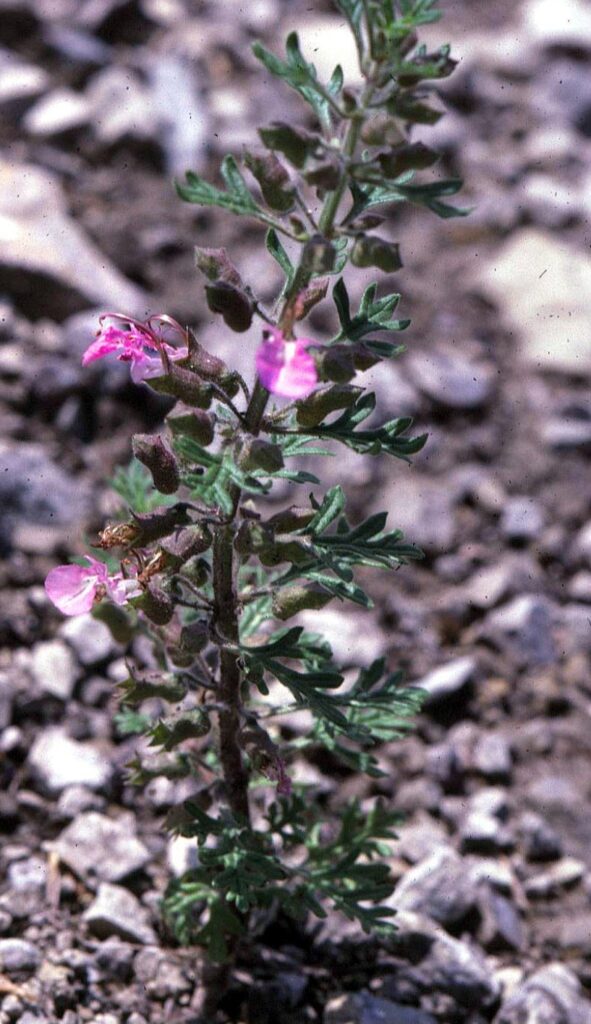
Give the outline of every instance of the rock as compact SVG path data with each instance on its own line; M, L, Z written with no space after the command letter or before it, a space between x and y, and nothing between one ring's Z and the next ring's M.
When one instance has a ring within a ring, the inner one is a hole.
M556 10L552 0L529 0L522 9L523 26L529 40L541 46L552 48L559 46L572 47L577 50L586 49L591 51L591 11L584 0L561 0L561 16L558 25L555 18Z
M467 411L481 408L487 404L492 395L493 378L490 366L470 361L459 354L429 349L427 352L410 356L408 362L408 370L415 385L436 404L448 409Z
M568 596L575 601L580 602L591 603L591 572L583 570L575 574L569 582L568 587Z
M444 827L429 816L424 816L421 820L408 824L404 824L398 831L398 839L396 845L396 854L414 864L440 852L442 846L446 848L448 841L448 834ZM396 807L401 807L398 790L396 796Z
M19 938L5 938L0 940L0 970L8 973L17 972L32 972L41 964L41 953L33 943Z
M532 173L527 175L521 183L518 191L521 201L520 205L535 224L551 229L559 229L571 224L580 218L582 213L580 198L577 190L555 178L551 178L542 173Z
M465 688L473 680L477 667L476 659L471 656L465 656L453 660L431 671L414 685L425 691L428 695L425 702L427 706L436 704L451 695L455 695Z
M448 553L455 543L456 527L453 499L447 478L428 477L411 467L406 474L397 474L391 485L378 495L380 510L387 508L391 509L391 520L394 526L403 530L406 538L430 554Z
M94 36L70 25L53 23L44 25L44 37L47 44L71 62L87 66L106 64L112 57L112 52L109 46Z
M491 781L509 782L512 774L512 758L510 745L503 735L499 733L484 732L476 743L472 758L473 769L479 774Z
M208 110L195 85L195 63L183 59L175 54L161 52L148 65L152 110L156 117L159 138L165 149L167 170L170 174L179 175L184 173L187 168L199 169L203 163L205 149L210 135Z
M167 849L167 863L169 868L175 877L180 877L190 870L198 866L199 860L197 843L195 839L182 836L174 836L168 840Z
M363 621L363 626L359 614L343 611L329 607L321 610L304 612L298 616L298 623L308 630L322 633L330 643L337 661L344 665L353 664L366 667L384 654L387 641L385 634L377 625Z
M547 965L530 976L504 1004L502 1008L494 1019L494 1024L589 1024L591 1017L590 1003L584 998L580 984L575 974L562 964L556 963Z
M479 892L478 903L481 919L478 935L479 941L488 952L497 952L505 950L521 951L525 948L526 937L524 927L516 907L514 903L488 886L483 886Z
M61 626L59 631L60 635L75 651L80 662L85 666L92 666L104 661L113 655L119 652L120 648L113 639L108 627L89 614L70 618Z
M84 786L76 785L71 785L61 792L57 802L57 809L61 817L70 820L77 817L87 811L99 811L104 807L105 801L99 794L93 792Z
M479 856L466 856L464 861L475 884L480 887L484 885L504 895L512 895L516 887L516 879L507 861L496 858L490 859Z
M21 113L24 108L47 89L50 80L47 74L41 67L21 61L16 54L9 50L0 47L0 107L4 115L17 114Z
M175 999L184 992L192 988L191 983L179 965L163 950L148 948L139 952L135 958L134 967L135 978L151 997L163 1001L170 998Z
M8 881L12 890L20 891L33 890L44 891L47 881L47 863L39 857L28 857L22 860L17 860L10 864L7 873Z
M101 939L117 936L125 941L142 943L147 945L157 943L157 937L150 923L150 915L131 892L119 886L105 882L100 885L97 897L85 912L83 918L92 934Z
M82 127L88 123L92 115L92 108L87 99L79 93L67 88L60 88L52 91L43 96L27 113L23 120L23 127L29 134L49 138Z
M587 958L591 955L591 912L587 910L579 911L572 910L557 921L558 929L552 928L552 933L548 936L554 939L562 949L569 953ZM554 918L551 925L555 923Z
M436 1024L435 1018L431 1014L419 1009L403 1005L372 995L368 992L363 991L352 994L344 994L330 999L325 1006L323 1019L325 1024Z
M41 525L64 526L79 525L90 514L90 489L86 483L67 474L49 458L41 446L36 444L20 443L17 449L0 443L0 550L9 548L14 530L23 521Z
M31 661L31 674L39 689L64 701L68 700L72 695L76 681L79 675L79 670L71 650L60 640L41 641L33 647Z
M444 925L454 925L463 920L475 904L476 891L472 881L460 857L450 848L443 847L409 870L398 884L389 904L397 909L419 912Z
M476 570L465 585L464 592L470 604L481 609L493 608L501 601L517 591L524 592L529 585L533 591L538 587L541 575L538 565L527 552L510 555L492 565L484 566Z
M500 527L502 534L510 540L521 541L533 540L539 535L544 523L544 519L542 510L533 498L525 497L513 497L507 502L500 520Z
M53 848L65 865L79 877L85 880L89 878L97 878L104 881L118 882L146 866L151 858L150 852L134 835L130 834L129 824L117 821L97 812L90 811L82 814L67 827L53 844Z
M0 290L11 294L14 302L23 308L31 319L46 316L59 321L88 305L98 304L139 315L146 313L147 300L138 287L126 280L85 235L69 216L60 184L55 176L33 165L0 162Z
M538 862L558 859L562 854L562 841L558 832L554 830L544 818L532 811L527 811L521 817L519 829L526 858L531 861Z
M28 765L43 787L53 793L58 793L65 788L74 784L84 785L91 789L101 790L109 785L113 774L113 769L107 758L88 743L81 743L71 739L61 727L51 727L38 734L29 753Z
M495 300L513 324L520 337L522 358L529 364L544 370L588 375L591 370L591 342L589 338L588 325L591 314L591 258L550 235L534 229L524 229L515 234L503 246L495 258L484 263L475 278L475 284L489 297Z
M110 981L115 978L119 981L127 983L132 979L133 973L134 947L129 943L124 942L117 938L112 938L102 942L96 951L96 960L100 970L104 971Z
M460 834L461 848L463 852L490 854L510 851L515 845L513 834L494 816L483 811L473 810L468 813L461 823Z
M452 996L461 1006L482 1011L492 1007L498 1002L500 991L499 984L478 948L472 945L453 938L426 917L407 911L400 911L396 919L398 930L396 942L403 952L407 947L413 961L423 952L419 965L413 968L413 973L418 976L428 993L439 990Z
M591 522L587 522L578 533L575 538L573 547L575 555L582 559L589 568L591 568Z
M540 899L549 898L560 895L562 891L577 885L584 877L586 869L585 863L574 858L564 857L545 871L526 880L524 884L526 895L531 899Z
M520 595L486 616L481 628L483 633L502 649L513 656L520 665L542 665L555 663L558 655L552 634L554 619L554 608L549 601L539 595Z
M158 120L154 117L150 92L132 71L118 66L109 66L96 73L88 84L85 95L91 114L94 129L99 139L108 144L116 143L126 137L145 139L155 139L158 129Z

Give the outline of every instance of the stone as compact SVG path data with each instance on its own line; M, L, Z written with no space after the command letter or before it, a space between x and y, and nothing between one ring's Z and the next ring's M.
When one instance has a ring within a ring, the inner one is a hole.
M578 191L556 178L550 178L546 174L533 172L527 175L520 183L518 190L521 206L533 223L549 229L560 229L579 219L582 213Z
M525 811L521 817L519 825L519 830L525 855L528 860L536 862L554 860L562 856L562 841L558 832L540 815L532 811Z
M504 599L510 597L516 592L524 592L529 588L533 591L539 587L541 573L538 565L528 552L515 552L503 558L495 564L484 566L475 570L462 591L472 606L485 610L495 607Z
M375 996L368 992L362 991L352 994L343 994L329 1000L324 1009L323 1019L325 1024L436 1024L436 1020L431 1014L419 1009L397 1003Z
M591 312L591 258L555 237L531 227L514 233L501 248L495 258L484 261L474 278L474 284L489 298L495 300L509 321L513 324L519 339L521 356L526 363L539 369L587 376L591 370L591 340L588 329Z
M157 937L150 923L150 915L133 894L120 886L104 882L99 887L97 897L84 913L83 918L91 933L100 939L104 939L115 936L127 941L149 945L157 943Z
M77 817L87 811L100 811L104 806L105 802L103 797L84 786L75 784L69 786L60 793L57 803L57 809L61 817L70 820Z
M63 863L79 877L85 880L97 878L103 881L118 882L145 867L151 859L150 851L130 831L129 824L112 819L94 811L89 811L81 814L65 829L53 843L53 848Z
M50 459L42 447L36 444L20 443L17 448L7 444L0 444L0 550L10 550L15 529L24 522L45 526L79 526L90 513L90 489L87 483L71 476Z
M402 529L406 537L429 554L447 553L454 545L456 534L456 525L453 499L448 478L428 476L417 471L413 466L407 472L398 474L392 484L378 494L379 509L390 508L392 520L396 527Z
M40 67L20 60L14 52L0 47L0 107L5 115L13 112L18 113L47 89L50 79L46 72Z
M313 63L321 81L329 80L334 70L337 59L343 70L345 80L353 85L362 81L354 38L344 18L331 15L318 15L307 13L304 19L288 19L284 27L285 31L297 30L301 50L306 59Z
M413 685L427 692L426 705L433 705L463 690L473 680L477 667L476 659L468 655L453 660L433 670Z
M513 497L507 501L500 520L500 527L502 534L510 540L521 541L535 540L544 525L544 518L542 510L534 499L529 497Z
M487 615L481 627L482 633L515 658L520 665L525 666L554 664L557 658L557 649L552 635L555 616L555 611L552 603L540 595L520 595Z
M569 953L587 958L591 955L591 912L587 910L579 911L572 910L558 921L558 927L553 932L552 936L561 948Z
M412 969L422 982L426 991L431 992L439 990L450 995L463 1007L482 1011L495 1006L499 999L500 987L480 949L470 943L458 940L449 935L439 926L426 917L409 911L400 911L396 919L398 930L397 943L403 952L408 947L414 963L417 953L424 952L419 964Z
M574 554L583 560L586 565L591 569L591 522L587 522L576 535L573 546Z
M71 650L60 640L41 641L33 647L30 668L33 679L41 691L56 697L65 702L72 696L75 684L79 674L79 670Z
M143 139L154 139L157 133L159 123L153 114L150 92L133 72L125 68L111 65L99 71L92 77L87 86L85 97L91 111L93 127L99 139L104 143L113 144L127 137Z
M198 170L202 165L207 144L210 137L209 112L201 97L195 77L197 64L172 53L160 52L147 66L152 114L157 119L158 137L165 150L167 171L171 174L180 175L189 167Z
M409 357L407 369L414 383L420 391L436 404L449 410L469 411L482 408L490 401L493 391L493 379L490 365L472 361L458 353L430 349L426 352L414 354Z
M591 603L591 572L583 570L573 575L568 584L568 596L575 601L580 602Z
M494 1019L494 1024L555 1024L588 1024L591 1019L591 1007L588 1000L584 997L580 983L573 971L559 963L551 963L532 974L508 999Z
M29 134L46 138L51 138L72 130L81 128L88 123L92 115L92 107L84 96L67 88L58 88L44 95L27 113L23 119L23 127Z
M169 868L175 877L180 877L188 871L197 867L199 863L198 847L196 839L182 836L174 836L168 840L167 849L167 863Z
M442 847L446 847L448 842L448 834L444 827L429 816L426 815L419 820L409 824L404 824L398 831L398 837L396 845L396 854L414 864L439 852ZM401 807L398 790L396 796L396 807Z
M376 624L361 622L360 615L330 607L319 610L303 612L298 616L297 622L307 630L322 633L330 643L337 661L346 666L352 664L366 667L385 653L387 639L383 631Z
M407 871L398 884L394 893L387 902L398 910L406 910L421 913L444 925L454 925L461 921L472 909L476 900L476 891L472 881L461 859L451 848L443 847Z
M515 843L512 833L494 816L483 811L473 810L468 813L462 821L460 829L460 840L462 852L469 852L487 854L506 852L512 849Z
M2 938L0 942L0 970L8 973L17 972L32 972L41 964L41 954L37 947L31 942L17 938Z
M69 619L60 627L59 634L74 650L79 660L84 666L89 667L104 661L120 651L120 648L113 639L108 627L89 614L76 616Z
M541 46L552 48L559 46L572 47L578 50L583 49L591 50L591 11L584 0L561 0L560 19L556 20L556 8L552 0L528 0L521 10L523 25L529 41Z
M18 891L33 890L44 891L47 881L47 862L38 857L28 857L22 860L17 860L10 864L7 871L8 882L12 890Z
M481 917L481 921L478 933L479 943L489 952L497 952L509 950L519 952L525 948L526 936L522 920L514 903L488 886L482 886L478 898L478 907Z
M44 788L53 793L57 793L74 784L84 785L91 789L103 790L110 784L113 774L113 768L108 759L89 743L82 743L71 739L63 728L51 727L38 734L31 748L28 759L28 766Z
M176 999L181 994L190 990L192 986L179 964L175 962L165 951L153 948L147 948L138 952L134 962L134 973L136 979L151 997L163 1001L170 998Z
M563 857L544 872L527 879L524 884L526 895L531 899L539 899L550 898L560 895L563 891L574 887L583 879L586 869L585 863L572 857Z
M512 770L512 757L510 745L501 733L483 732L475 745L472 757L473 770L490 781L501 781L506 782L510 781Z
M46 316L58 321L91 304L124 310L132 315L145 315L148 305L146 297L114 267L69 216L61 186L56 176L36 166L2 161L0 165L0 290L11 294L14 302L32 318Z

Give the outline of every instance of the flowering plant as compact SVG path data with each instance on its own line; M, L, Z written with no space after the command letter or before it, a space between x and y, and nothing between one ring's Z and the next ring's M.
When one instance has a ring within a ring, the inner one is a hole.
M313 129L277 122L259 130L263 150L243 155L251 184L232 155L222 162L223 189L190 172L177 191L189 203L218 207L266 226L266 249L282 270L283 284L272 307L263 306L223 249L199 248L195 251L210 308L223 319L220 330L246 331L258 317L263 335L253 358L254 386L200 345L196 334L164 314L143 321L109 313L82 361L113 357L130 363L132 379L176 399L162 434L133 437L134 465L116 481L129 509L101 532L96 548L121 552L121 568L114 574L92 556L84 566L57 567L47 577L47 594L65 615L94 609L121 639L147 633L153 646L150 664L132 665L121 689L121 725L147 734L130 769L137 784L158 776L193 779L193 796L168 813L168 827L198 844L198 865L169 887L164 909L180 940L205 944L213 960L227 958L242 937L272 911L325 916L327 902L368 930L391 928L386 900L394 886L382 861L397 818L379 800L370 808L348 804L336 830L325 827L321 808L292 771L294 756L324 748L344 769L382 775L373 749L402 735L421 700L382 659L345 678L326 639L288 620L334 601L372 606L354 571L362 566L393 570L421 553L378 513L352 525L345 515L345 491L337 485L322 494L320 480L296 461L301 455L327 455L342 445L356 453L407 460L424 446L426 435L412 437L409 417L374 423L375 395L363 389L363 371L403 351L393 339L410 321L393 318L400 296L369 284L354 311L343 274L347 266L394 273L402 267L398 244L389 237L387 214L395 204L411 202L447 218L465 213L443 201L461 187L458 180L414 181L415 172L433 166L437 155L421 142L410 141L412 125L433 125L441 115L431 104L428 84L453 70L447 46L432 54L417 44L417 28L438 18L434 0L336 0L355 38L363 84L358 90L344 85L341 67L323 84L290 34L283 60L256 43L253 50L267 72L294 88L312 111ZM329 293L329 282L339 327L331 339L302 338L299 325ZM268 515L264 501L276 484L304 487L309 497ZM302 728L281 728L287 714L305 713Z

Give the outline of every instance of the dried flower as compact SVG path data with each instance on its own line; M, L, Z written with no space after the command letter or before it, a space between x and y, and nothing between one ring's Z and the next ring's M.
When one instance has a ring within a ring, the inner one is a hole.
M58 566L49 572L45 582L45 588L47 595L54 605L65 615L73 616L89 612L95 603L106 596L118 605L123 605L131 598L139 595L141 591L136 579L125 579L121 573L109 574L107 565L91 556L85 556L88 567L75 564Z
M279 329L270 329L265 332L263 341L256 353L256 368L262 383L267 390L276 395L290 399L301 399L307 397L317 385L318 379L315 362L305 349L315 343L309 339L299 339L287 342Z

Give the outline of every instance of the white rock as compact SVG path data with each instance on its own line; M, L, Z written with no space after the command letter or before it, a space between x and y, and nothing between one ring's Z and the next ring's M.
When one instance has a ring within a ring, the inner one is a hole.
M364 620L362 625L359 616L354 613L340 611L336 608L326 608L321 610L304 612L299 615L298 621L307 631L322 633L330 643L337 662L367 666L383 655L386 645L386 639L382 631L376 626Z
M90 304L103 305L107 308L121 308L133 314L145 314L147 301L139 288L127 281L69 217L59 181L54 175L36 166L0 161L0 274L3 269L20 274L20 284L16 291L16 298L27 302L31 315L47 315L59 319ZM51 284L39 285L39 278Z
M92 811L81 814L64 830L53 844L53 848L63 862L80 878L95 877L103 881L118 882L134 872L144 867L151 859L151 855L145 846L130 832L127 824Z
M113 639L108 627L89 614L76 616L69 619L61 626L59 632L61 637L73 647L81 663L86 666L90 666L105 660L120 649Z
M32 650L31 671L33 678L41 690L65 701L71 697L77 679L79 675L79 670L71 650L61 641L56 639L37 643Z
M23 120L23 125L26 131L34 135L50 137L82 126L88 122L92 113L92 109L87 99L82 95L66 88L60 88L54 90L41 98L27 113Z
M477 667L476 660L471 656L465 656L453 660L435 669L414 684L428 693L428 702L433 703L459 691L472 679Z
M91 789L101 789L109 784L113 773L113 769L107 758L91 745L73 740L61 728L52 727L39 734L30 751L28 761L29 767L49 791L57 793L69 786L76 784L84 785Z
M43 69L32 64L21 62L11 51L0 48L0 107L13 106L17 104L21 107L41 94L48 87L49 77Z
M175 877L180 877L188 871L198 866L199 860L197 842L195 838L189 838L182 836L174 836L168 841L167 850L167 862L170 869Z
M132 72L121 67L111 66L100 71L92 78L87 87L86 98L93 113L93 126L99 139L107 143L113 143L129 135L136 138L153 138L157 129L157 124L152 107L150 92Z
M539 230L529 228L519 232L503 245L495 257L486 260L474 275L474 284L497 303L518 334L521 344L521 357L528 363L543 369L585 375L591 374L591 258L566 243Z
M555 0L529 0L522 10L522 16L527 39L540 45L554 47L560 45L591 49L591 7L583 0L560 0L560 9L558 17Z
M105 882L100 885L97 897L84 914L83 918L94 935L101 939L117 936L127 941L149 944L157 944L157 937L150 923L149 913L132 893L122 887Z

